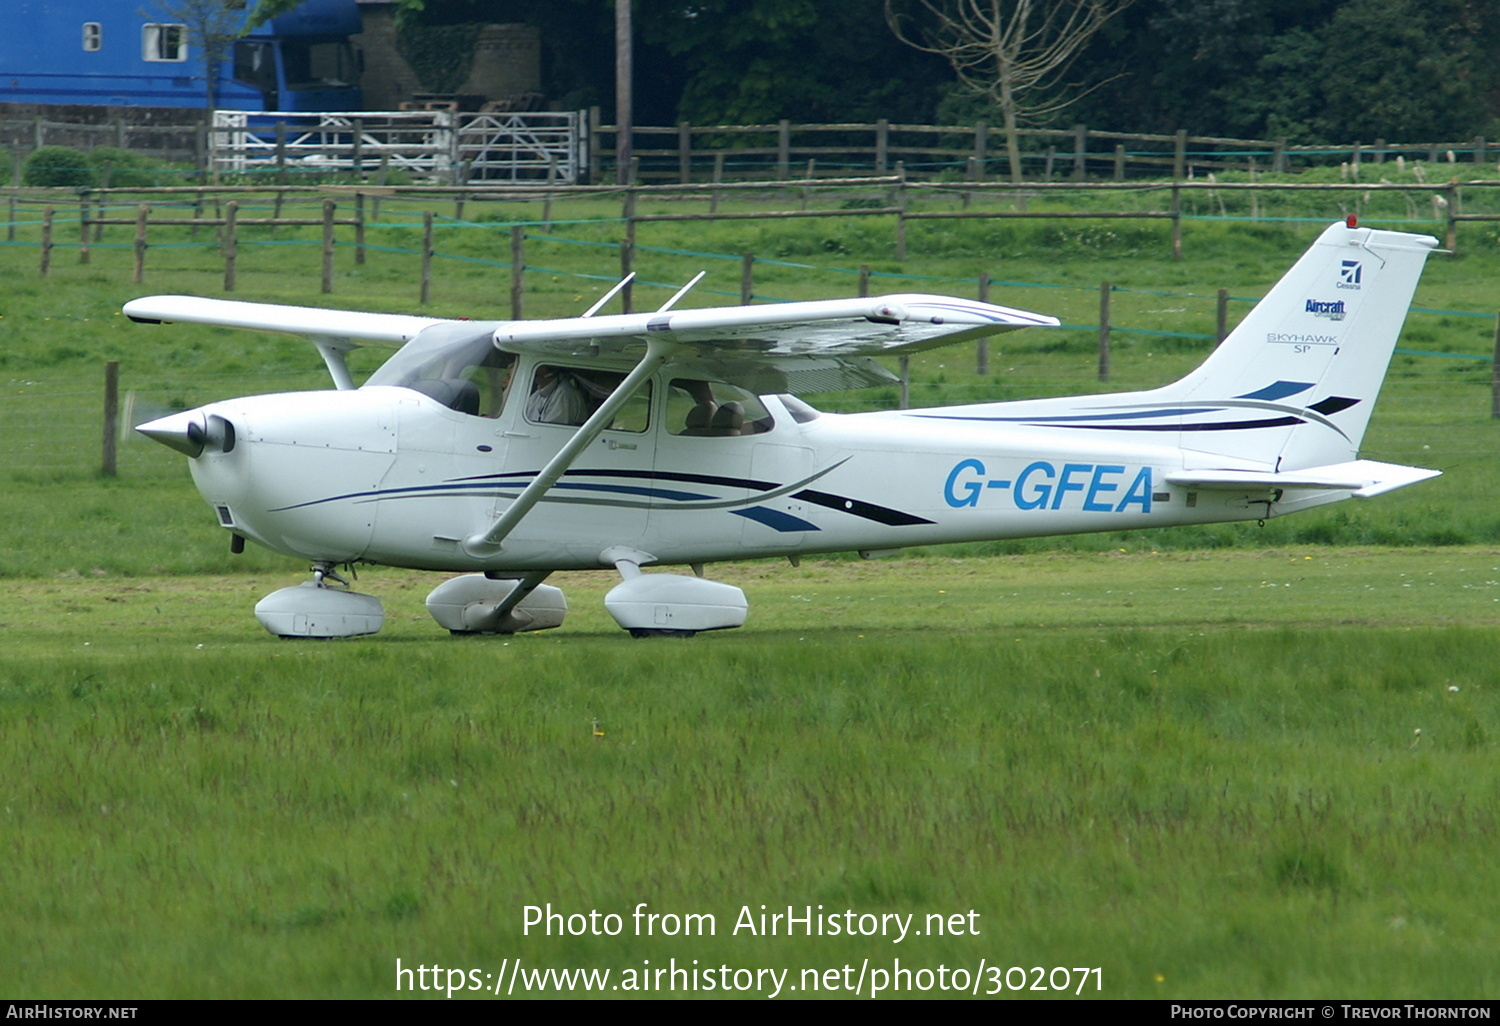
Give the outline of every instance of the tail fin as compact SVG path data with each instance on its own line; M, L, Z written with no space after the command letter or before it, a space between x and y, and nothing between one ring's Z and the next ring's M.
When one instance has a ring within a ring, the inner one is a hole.
M1329 227L1197 371L1169 386L1133 396L1158 408L1177 408L1181 447L1214 455L1269 462L1274 470L1288 471L1340 463L1355 459L1426 259L1438 240L1428 236L1353 227L1339 222Z
M1101 442L1173 444L1185 452L1185 466L1194 470L1232 469L1276 473L1332 468L1338 481L1360 479L1358 494L1371 494L1379 480L1394 479L1385 470L1371 478L1365 464L1352 468L1424 264L1437 240L1428 236L1352 227L1340 222L1328 228L1200 367L1177 382L1149 391L1013 401L917 412L912 416L1008 423L1088 433Z

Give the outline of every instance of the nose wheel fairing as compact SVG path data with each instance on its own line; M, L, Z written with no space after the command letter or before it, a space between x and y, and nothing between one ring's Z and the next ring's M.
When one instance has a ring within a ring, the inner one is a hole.
M308 581L296 586L283 588L266 596L255 605L255 617L267 631L282 638L319 638L350 637L377 633L383 626L384 617L382 603L376 597L329 586L321 582Z

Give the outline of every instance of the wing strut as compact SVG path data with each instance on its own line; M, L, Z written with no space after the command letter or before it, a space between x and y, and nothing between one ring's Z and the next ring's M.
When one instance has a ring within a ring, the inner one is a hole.
M503 541L543 496L612 420L615 414L643 383L664 361L673 345L665 338L647 338L647 353L635 367L488 529L470 536L464 540L462 547L468 555L478 558L492 556L501 551Z
M356 387L346 363L346 353L355 347L344 340L315 336L309 336L320 354L338 390L350 390Z

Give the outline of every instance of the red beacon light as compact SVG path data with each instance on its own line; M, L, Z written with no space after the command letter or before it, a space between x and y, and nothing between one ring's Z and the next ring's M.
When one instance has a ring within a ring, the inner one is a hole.
M1346 226L1351 229L1358 227L1358 221L1357 214L1351 213L1346 216Z

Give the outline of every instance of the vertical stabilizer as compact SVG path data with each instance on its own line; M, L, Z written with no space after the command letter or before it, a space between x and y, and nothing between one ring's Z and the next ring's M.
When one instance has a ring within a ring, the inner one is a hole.
M1423 267L1437 240L1428 236L1353 227L1340 223L1330 226L1202 365L1179 382L1141 396L1181 403L1181 444L1184 449L1267 462L1284 471L1348 461L1356 456Z

